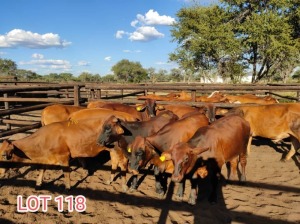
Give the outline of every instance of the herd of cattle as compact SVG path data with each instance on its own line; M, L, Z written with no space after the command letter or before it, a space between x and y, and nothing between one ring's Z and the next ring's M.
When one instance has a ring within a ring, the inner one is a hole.
M6 163L37 164L43 165L36 182L36 187L41 187L45 170L50 165L60 166L64 173L66 190L71 189L69 160L76 158L85 166L83 158L97 156L102 150L109 150L111 162L111 175L108 183L113 182L118 166L122 172L122 191L128 191L126 173L130 172L134 177L130 187L133 191L137 186L137 178L140 170L151 164L155 175L155 189L158 194L164 194L164 189L161 182L164 174L170 174L172 181L180 183L176 195L182 199L184 190L184 181L188 178L191 182L191 191L189 199L190 204L196 204L197 194L198 178L210 178L212 189L209 199L212 203L217 201L217 190L218 179L222 166L226 163L230 164L228 175L229 180L238 178L237 171L240 163L241 171L240 180L245 182L247 157L250 151L251 142L253 137L258 136L278 141L289 138L291 142L291 149L283 159L285 161L290 159L300 147L300 103L280 103L272 97L259 97L251 94L235 96L227 96L218 92L207 96L202 96L201 101L209 103L202 107L194 107L183 104L159 104L159 100L177 101L190 99L186 94L171 94L164 96L151 95L139 97L146 101L142 104L133 106L120 103L103 101L95 101L88 103L87 107L64 105L58 104L46 107L42 112L41 117L42 127L32 134L22 139L13 141L4 140L0 148L1 161ZM245 103L256 103L255 105L237 106L229 110L215 110L214 102ZM1 168L1 175L6 172L7 168Z

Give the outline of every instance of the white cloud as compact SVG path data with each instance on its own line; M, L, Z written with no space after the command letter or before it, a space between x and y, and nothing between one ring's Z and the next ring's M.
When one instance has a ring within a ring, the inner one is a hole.
M112 56L111 58L111 56L108 56L103 59L106 61L111 61Z
M129 39L132 41L149 41L160 38L164 37L164 34L161 33L157 31L155 27L145 26L144 26L137 28L136 31L130 34Z
M44 57L44 55L36 53L34 53L33 55L32 53L32 58L37 59L43 59Z
M88 66L91 64L89 62L85 61L78 61L77 65L80 66Z
M72 67L69 61L65 60L61 60L47 59L36 59L38 60L33 60L26 62L22 61L18 64L23 65L33 65L38 66L42 68L57 69L61 70L61 69L65 70L69 70Z
M43 34L34 33L30 31L26 31L21 29L14 29L4 35L0 35L0 47L5 48L12 48L23 47L35 49L49 48L54 47L62 48L67 46L71 44L71 43L61 39L58 34L49 33Z
M136 25L137 25L139 21L137 20L132 21L130 24L132 27L136 27Z
M123 38L123 36L125 33L125 31L121 30L117 31L117 32L115 36L118 40L119 39Z
M171 25L175 23L176 22L175 19L169 16L164 15L160 16L158 12L153 10L154 9L150 9L145 15L137 14L137 20L133 21L132 24L133 22L136 26L137 21L144 25Z

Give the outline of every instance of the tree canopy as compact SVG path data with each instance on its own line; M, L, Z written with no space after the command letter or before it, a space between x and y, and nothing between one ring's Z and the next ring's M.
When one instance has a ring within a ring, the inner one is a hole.
M197 5L187 8L183 8L177 13L178 21L173 27L171 31L173 41L178 43L178 47L174 52L170 54L170 60L175 61L186 71L193 73L198 72L203 76L208 76L207 71L215 70L222 78L230 78L232 82L238 82L245 73L251 71L252 75L252 82L257 82L263 79L269 79L276 75L281 74L283 80L286 78L286 74L290 73L299 62L300 45L299 28L299 2L295 0L293 1L277 0L265 1L243 0L222 0L221 4L205 7Z
M118 80L128 82L138 82L145 81L147 78L147 73L146 71L139 62L132 62L126 59L123 59L114 65L111 70L113 71Z

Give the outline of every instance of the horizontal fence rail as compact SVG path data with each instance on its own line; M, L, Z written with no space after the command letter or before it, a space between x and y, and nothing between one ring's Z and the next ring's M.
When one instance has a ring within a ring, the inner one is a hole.
M10 82L16 85L7 85L11 83L0 82L0 108L4 108L0 112L0 124L6 125L6 131L0 131L0 138L14 134L41 127L40 122L26 121L15 119L11 119L11 115L19 114L43 109L47 106L55 104L84 105L89 101L102 100L107 100L115 102L121 102L127 104L138 104L143 101L136 98L142 95L154 94L163 95L172 92L179 92L184 91L191 94L191 101L158 101L157 104L183 104L200 107L208 104L204 102L195 102L196 96L204 94L205 95L212 93L214 91L219 91L226 94L243 94L248 93L262 95L272 95L279 99L287 100L290 102L300 102L300 84L238 84L234 85L222 84L184 83L130 84L89 83L56 84L52 83ZM219 103L214 103L214 107L231 108L243 105L241 104ZM11 129L11 126L22 126L18 128ZM287 93L292 93L293 96L285 95ZM255 106L255 104L249 104Z

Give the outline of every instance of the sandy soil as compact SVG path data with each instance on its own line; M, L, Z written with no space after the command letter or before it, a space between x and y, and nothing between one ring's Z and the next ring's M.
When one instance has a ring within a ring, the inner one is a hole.
M189 183L187 183L184 201L177 201L174 196L177 186L168 179L168 190L162 199L154 192L154 179L151 171L145 171L137 191L123 194L121 186L121 179L117 178L111 185L106 185L105 181L109 178L110 172L109 154L104 152L96 158L89 161L96 170L92 176L88 176L86 170L73 164L71 176L72 188L69 193L64 194L62 171L56 170L46 171L44 188L40 190L35 190L35 181L38 174L34 167L25 166L20 169L18 174L11 174L0 180L0 223L101 223L105 224L118 223L126 224L137 223L197 223L211 224L220 223L253 223L257 224L300 223L300 158L299 154L295 156L289 161L284 163L279 161L286 152L289 144L284 143L275 145L270 140L258 139L253 142L251 154L249 156L246 170L247 174L247 182L243 186L236 182L229 184L222 178L218 194L219 200L217 204L212 205L206 200L210 186L206 179L200 181L199 196L196 206L190 206L187 202L190 189ZM25 213L17 212L17 195L22 195L24 201L31 195L51 195L52 199L48 205L48 211L43 213L42 209L34 213L29 212ZM54 198L60 195L66 196L71 195L75 197L82 194L86 199L86 210L82 212L69 212L64 202L64 212L59 212ZM23 138L27 134L18 134L11 137L11 139ZM226 178L226 166L222 168L222 173ZM128 180L131 175L127 174Z

